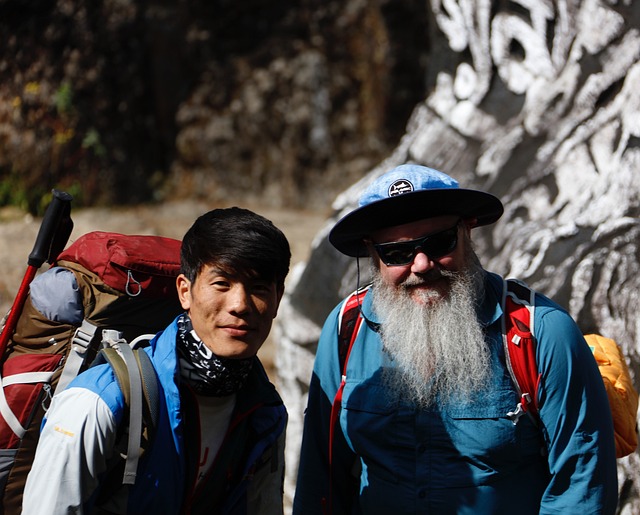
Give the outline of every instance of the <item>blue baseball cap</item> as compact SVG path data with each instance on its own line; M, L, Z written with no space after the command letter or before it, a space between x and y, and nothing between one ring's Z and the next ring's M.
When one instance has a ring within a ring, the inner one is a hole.
M377 230L404 224L428 218L445 215L456 215L463 219L475 219L475 226L488 225L498 220L504 211L501 201L491 194L481 191L460 188L458 182L451 177L435 169L415 164L403 164L377 178L362 194L359 200L359 207L339 220L329 234L329 239L333 246L343 253L353 257L366 256L368 252L363 240Z

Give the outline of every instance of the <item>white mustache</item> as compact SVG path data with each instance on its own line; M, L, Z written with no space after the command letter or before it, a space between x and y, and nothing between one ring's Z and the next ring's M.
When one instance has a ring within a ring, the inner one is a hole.
M437 269L433 269L423 274L410 275L400 286L407 289L419 286L428 286L444 278L449 279L454 279L460 275L460 273L455 271Z

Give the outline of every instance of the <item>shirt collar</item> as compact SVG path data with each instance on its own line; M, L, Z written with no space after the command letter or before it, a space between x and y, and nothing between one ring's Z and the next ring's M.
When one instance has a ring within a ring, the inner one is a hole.
M487 271L485 275L484 299L478 309L478 318L482 326L486 328L499 321L502 316L503 312L501 304L502 290L503 281L498 275Z

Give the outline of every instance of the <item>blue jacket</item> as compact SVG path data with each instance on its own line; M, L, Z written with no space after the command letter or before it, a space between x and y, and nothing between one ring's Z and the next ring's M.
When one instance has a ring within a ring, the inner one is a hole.
M536 297L537 361L541 378L539 397L541 428L523 416L515 426L506 414L514 410L519 399L506 368L500 328L502 278L488 273L485 299L478 316L485 329L492 356L490 387L471 403L441 406L423 410L388 397L382 377L383 368L395 366L383 353L379 335L364 323L349 357L339 422L334 435L331 467L328 462L330 408L341 380L337 338L339 306L329 315L320 337L309 394L293 515L324 513L407 514L419 513L448 514L614 514L617 501L617 480L612 420L603 382L591 353L575 323L565 311L541 294ZM371 295L366 295L362 307L366 317L377 322L371 310Z
M284 405L257 358L247 383L237 395L235 407L227 434L208 477L194 487L199 455L199 423L190 424L186 421L198 416L195 398L186 385L181 385L175 348L177 325L175 320L166 330L155 337L146 351L150 355L158 376L160 394L158 426L150 448L144 454L139 464L136 482L128 493L127 513L171 514L188 513L244 514L253 511L248 508L248 497L264 496L263 500L277 506L269 512L281 513L284 434L287 420ZM56 490L69 489L68 496L85 499L80 513L89 513L104 484L104 463L114 441L112 426L120 427L124 412L124 399L108 364L93 367L77 377L66 390L56 397L45 422L34 465L27 481L25 503L32 507L40 499L53 499L43 505L61 505L60 510L52 508L48 513L64 512L64 495L47 491L47 483L56 483ZM56 428L51 428L50 419L64 422L71 417L68 406L75 402L84 407L94 405L79 431L86 431L81 457L76 450L57 455ZM261 475L279 475L270 481L276 492L252 492L253 481ZM88 501L87 496L97 482L99 486ZM65 409L55 407L55 402L67 404ZM52 475L62 481L46 481ZM82 472L68 472L77 468ZM84 482L90 485L82 490ZM32 511L38 514L37 505ZM84 429L91 424L91 430ZM58 467L60 461L66 462Z

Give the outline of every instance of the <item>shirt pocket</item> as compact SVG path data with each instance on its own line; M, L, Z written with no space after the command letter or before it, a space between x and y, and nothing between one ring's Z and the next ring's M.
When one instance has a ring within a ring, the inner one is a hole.
M398 472L399 468L406 459L405 452L413 452L414 439L411 435L404 433L414 426L410 414L399 407L396 402L391 401L381 386L374 384L364 385L355 381L345 385L340 423L349 444L357 455L363 460L368 475L388 483L397 483L399 479Z
M513 472L524 463L530 462L533 457L540 458L540 433L528 416L524 414L515 425L507 414L515 409L514 393L510 390L502 390L494 394L491 399L487 398L463 405L452 406L443 413L443 428L452 446L453 456L464 462L468 470L467 476L473 484L487 484L504 474Z

